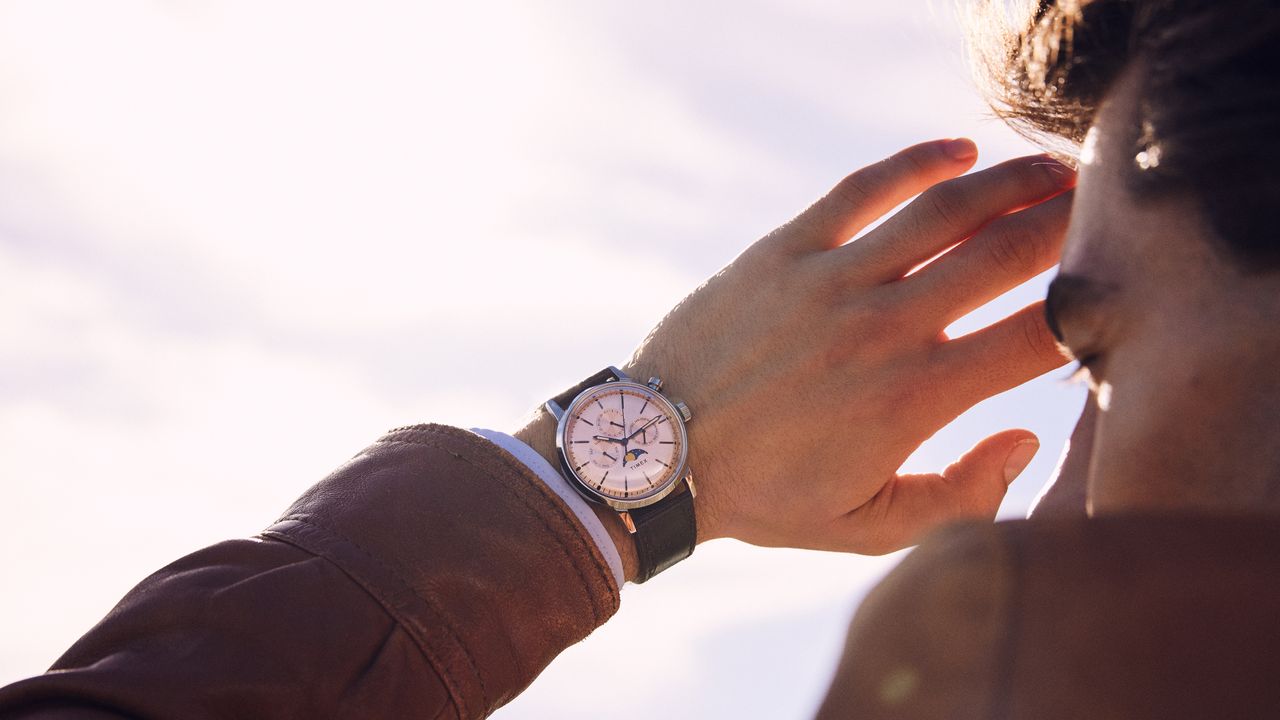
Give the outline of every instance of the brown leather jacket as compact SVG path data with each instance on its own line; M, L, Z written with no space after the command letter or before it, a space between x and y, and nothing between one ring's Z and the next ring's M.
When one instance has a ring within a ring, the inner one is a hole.
M182 559L144 580L45 673L0 690L0 718L473 718L485 716L520 693L561 650L584 637L616 611L620 594L607 565L572 512L524 466L484 440L462 430L432 425L394 430L303 495L278 522L254 539L223 542ZM1168 520L1136 518L1103 522L1075 520L964 526L925 543L868 598L857 617L822 716L872 718L1070 718L1271 717L1280 711L1280 522L1263 519Z

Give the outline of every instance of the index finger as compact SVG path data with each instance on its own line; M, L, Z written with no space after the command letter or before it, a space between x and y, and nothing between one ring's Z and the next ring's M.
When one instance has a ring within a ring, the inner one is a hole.
M846 177L824 196L803 212L778 235L777 243L795 251L831 249L845 243L857 233L904 201L940 182L960 175L973 165L977 158L977 148L971 140L961 138L926 142L909 147L884 160L864 168Z
M978 172L929 187L917 199L865 237L841 250L848 264L857 274L879 282L888 282L898 279L915 267L971 236L993 220L1016 210L1030 206L1060 193L1074 185L1075 175L1069 168L1043 154L1010 160Z

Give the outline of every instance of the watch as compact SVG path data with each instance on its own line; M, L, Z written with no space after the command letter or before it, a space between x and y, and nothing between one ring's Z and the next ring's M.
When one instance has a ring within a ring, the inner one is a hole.
M654 376L643 384L635 381L611 365L544 404L557 420L556 443L561 466L571 485L589 501L613 508L635 540L639 570L635 582L642 583L692 554L697 536L693 501L697 493L687 461L688 447L686 424L692 417L685 403L670 400L661 393L662 380Z

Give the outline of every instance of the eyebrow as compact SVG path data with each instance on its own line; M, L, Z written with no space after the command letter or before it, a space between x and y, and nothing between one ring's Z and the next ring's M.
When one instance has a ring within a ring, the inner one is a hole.
M1044 308L1046 322L1053 336L1061 343L1065 344L1064 335L1061 328L1062 321L1080 313L1086 309L1103 301L1114 293L1115 286L1078 275L1060 273L1050 282L1045 301Z

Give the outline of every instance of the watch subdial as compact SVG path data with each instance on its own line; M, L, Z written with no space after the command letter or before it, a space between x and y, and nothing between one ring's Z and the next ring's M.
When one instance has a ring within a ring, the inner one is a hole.
M623 437L625 428L621 412L615 409L604 409L599 415L595 424L596 434L619 438Z
M630 444L647 446L656 443L658 440L659 429L661 421L652 416L638 419L631 423L631 427L628 430L628 435L631 436Z
M594 440L590 447L591 462L595 465L602 468L607 468L612 467L617 464L619 458L623 452L621 444L607 441L598 440Z

